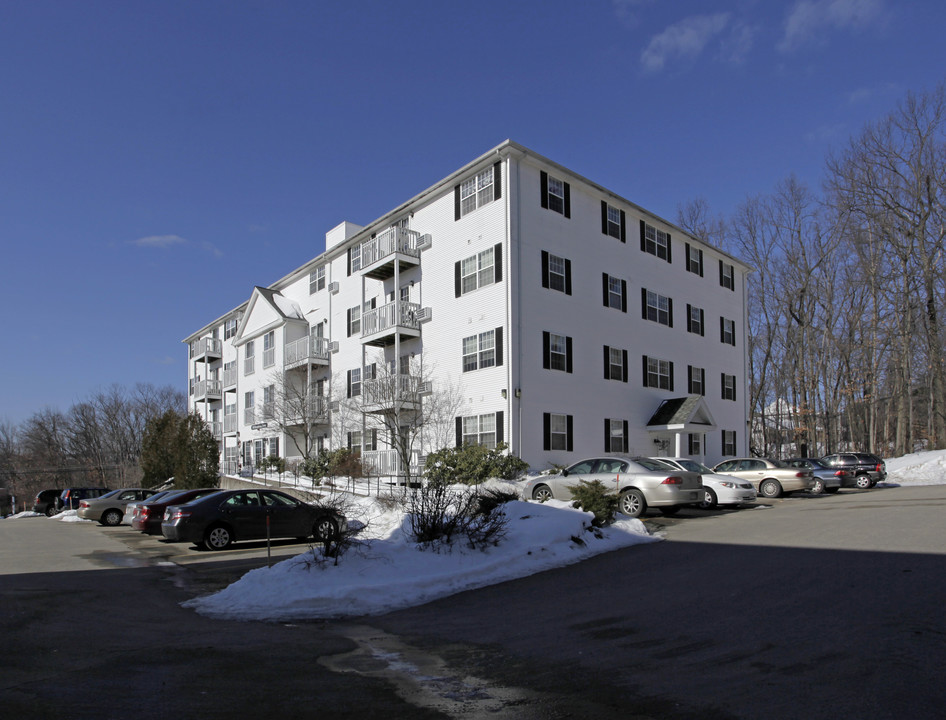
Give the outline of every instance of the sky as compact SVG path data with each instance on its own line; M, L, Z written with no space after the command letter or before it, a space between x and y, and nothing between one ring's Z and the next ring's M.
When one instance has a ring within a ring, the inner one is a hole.
M748 196L769 193L790 174L817 190L827 155L844 147L866 125L893 111L908 92L925 93L944 80L946 5L936 0L483 0L474 5L428 0L269 1L213 0L112 1L7 0L0 11L0 295L4 310L0 360L0 422L20 423L45 407L64 411L115 383L187 386L185 337L248 299L254 285L267 286L324 251L324 233L344 220L366 225L509 138L673 222L680 204L702 197L715 214L729 215Z

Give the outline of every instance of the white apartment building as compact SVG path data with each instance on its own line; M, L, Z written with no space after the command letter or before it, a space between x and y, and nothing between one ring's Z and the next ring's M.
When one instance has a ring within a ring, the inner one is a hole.
M608 453L691 456L709 463L747 453L746 265L633 203L512 141L505 142L365 227L345 221L327 233L325 251L269 287L253 287L246 302L188 336L189 408L203 415L221 444L221 467L230 474L273 454L291 460L320 448L353 447L383 476L400 473L392 439L410 436L412 464L445 444L504 442L536 470Z

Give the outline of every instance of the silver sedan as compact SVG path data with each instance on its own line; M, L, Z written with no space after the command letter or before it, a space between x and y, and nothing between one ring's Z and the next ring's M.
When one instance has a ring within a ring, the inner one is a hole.
M539 501L553 499L567 501L572 500L570 488L576 486L582 481L600 481L619 496L619 509L621 513L633 517L639 517L651 506L658 508L665 515L675 514L682 506L699 504L702 499L703 490L699 474L674 468L664 463L647 458L609 457L585 459L566 468L559 474L535 477L528 480L523 490L524 497Z

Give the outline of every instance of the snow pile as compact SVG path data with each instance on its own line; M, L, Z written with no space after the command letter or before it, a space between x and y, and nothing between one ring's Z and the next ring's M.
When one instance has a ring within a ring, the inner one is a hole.
M184 605L210 616L238 619L282 620L368 615L425 603L448 595L509 580L574 563L603 552L657 540L648 534L641 520L625 518L602 530L591 529L592 514L574 509L567 503L553 501L543 504L515 500L503 506L508 522L506 535L498 545L481 550L464 547L461 542L440 551L419 548L409 537L410 525L402 509L381 510L376 503L369 501L361 503L365 526L362 537L371 542L347 551L337 566L316 561L313 550L270 567L253 570L232 585L212 595L187 601Z
M886 484L907 485L931 485L946 484L946 451L939 450L911 454L898 458L886 460L887 477Z
M52 520L69 523L89 523L93 521L77 517L77 510L65 510L49 518Z

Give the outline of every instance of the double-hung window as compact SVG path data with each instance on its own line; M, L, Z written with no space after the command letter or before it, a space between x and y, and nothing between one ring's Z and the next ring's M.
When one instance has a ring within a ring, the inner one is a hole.
M479 445L491 449L496 447L497 441L497 413L491 413L475 416L467 416L462 418L462 445Z
M688 365L688 393L692 395L705 395L705 369Z
M651 321L671 327L673 327L672 311L672 299L658 294L645 288L642 291L642 318Z
M562 214L565 218L570 218L570 187L569 183L550 175L544 171L540 171L541 197L541 206L546 209Z
M734 291L735 287L734 271L734 267L732 264L726 263L721 260L719 262L719 280L721 286Z
M686 267L687 271L694 273L702 277L703 275L703 251L700 249L686 242Z
M643 356L643 386L660 389L673 390L673 362L651 357Z
M670 234L651 225L642 220L640 224L641 246L641 250L655 256L668 262L672 262L671 243L671 238Z
M236 318L226 320L224 328L224 339L228 339L234 337L237 332L238 322Z
M362 391L362 368L355 368L348 371L347 386L347 397L350 398L360 396Z
M244 396L244 424L252 424L256 422L255 415L255 396L253 391L247 391Z
M620 310L626 313L627 307L627 284L626 280L603 273L602 277L603 299L604 306Z
M733 320L728 319L721 317L720 320L720 339L722 343L735 346L735 324Z
M605 201L601 201L602 230L603 233L621 241L626 243L626 218L625 211L609 204Z
M687 304L687 332L704 336L704 313L703 309Z
M462 370L466 372L502 365L502 327L464 338L462 342Z
M501 197L501 163L496 163L491 167L478 173L455 187L454 191L455 209L455 220L458 220L480 207Z
M609 418L605 420L605 452L618 453L628 453L628 420Z
M721 376L722 399L736 401L736 376L722 373Z
M562 292L568 295L572 295L571 280L571 262L567 259L550 253L546 251L541 251L542 269L542 287Z
M722 430L722 456L734 456L737 454L736 445L736 432L732 430Z
M501 244L496 245L455 263L455 297L460 297L479 288L502 281L502 261Z
M263 367L266 368L272 367L275 363L275 331L270 331L263 336Z
M255 373L255 341L251 340L244 345L244 374L249 375Z
M262 418L266 420L272 419L274 417L275 409L275 385L268 385L263 388L263 397Z
M564 414L543 413L543 448L547 451L554 451L554 450L571 452L573 448L573 416Z
M360 305L357 305L347 310L347 336L350 337L361 334L361 321L362 309Z
M627 369L628 361L628 352L624 349L604 346L604 378L606 379L627 382L628 378L628 373Z
M567 336L543 331L543 366L546 369L562 371L572 373L572 338Z
M309 293L310 295L325 288L326 276L326 269L324 265L322 265L310 273L309 278Z

